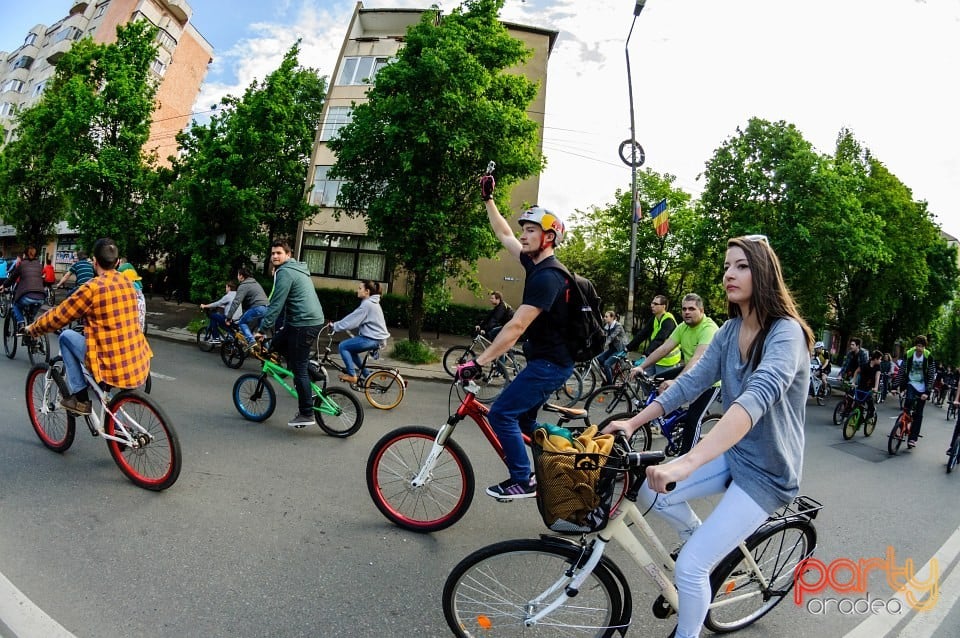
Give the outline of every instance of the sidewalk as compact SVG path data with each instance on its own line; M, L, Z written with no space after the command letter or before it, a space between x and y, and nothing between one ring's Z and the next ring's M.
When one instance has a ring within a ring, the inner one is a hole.
M148 338L154 339L158 338L195 344L197 336L186 328L191 321L202 316L198 305L188 303L178 304L174 301L165 301L158 295L147 299L147 310ZM438 361L431 364L415 365L389 358L389 354L395 341L406 339L407 329L391 328L392 338L382 352L377 364L397 368L405 378L448 382L452 379L443 368L440 358L451 345L467 345L470 341L469 337L442 334L437 338L437 332L423 332L422 341L437 353ZM335 344L338 339L335 335Z

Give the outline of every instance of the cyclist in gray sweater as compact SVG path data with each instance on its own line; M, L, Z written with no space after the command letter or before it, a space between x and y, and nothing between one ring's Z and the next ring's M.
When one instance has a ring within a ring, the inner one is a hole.
M346 375L341 375L341 380L351 383L361 383L369 373L366 369L362 368L361 353L380 348L390 336L380 302L380 284L370 280L362 280L358 286L357 295L361 302L358 308L338 322L328 322L328 326L332 331L358 330L358 335L340 342L338 349L347 371Z
M629 420L611 423L604 431L632 433L637 427L690 401L718 380L722 381L725 414L707 436L684 455L670 463L649 468L637 503L640 508L650 507L676 529L685 542L676 561L676 581L680 602L676 638L699 637L711 596L709 574L716 564L779 508L790 503L798 492L803 458L805 406L809 379L809 350L813 343L812 333L799 314L783 280L779 263L765 236L756 235L729 239L722 281L727 294L729 319L720 329L700 360L649 406ZM720 493L724 495L703 524L686 501Z

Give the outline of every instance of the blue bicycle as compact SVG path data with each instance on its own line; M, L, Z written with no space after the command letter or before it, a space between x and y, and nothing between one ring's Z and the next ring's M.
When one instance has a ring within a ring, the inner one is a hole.
M601 429L613 421L629 419L657 398L659 393L657 389L664 379L637 375L635 389L627 383L617 386L605 386L595 391L584 406L591 417L607 414L597 426ZM688 412L687 407L681 407L668 414L642 425L634 435L635 450L642 451L649 450L652 444L653 426L657 427L666 441L664 452L667 456L676 456L682 453L683 432ZM702 416L697 425L698 431L692 440L697 443L718 421L722 415L708 412ZM710 404L719 399L720 387L713 389L714 394ZM611 414L618 406L622 410ZM638 447L639 441L643 441L643 448ZM644 396L645 400L641 402L638 398Z

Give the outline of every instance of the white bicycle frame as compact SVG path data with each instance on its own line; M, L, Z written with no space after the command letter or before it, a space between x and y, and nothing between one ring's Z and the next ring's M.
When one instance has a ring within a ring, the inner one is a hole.
M131 429L135 429L139 435L148 437L147 444L155 438L130 415L122 409L115 413L108 410L107 405L112 398L110 394L102 389L85 367L81 369L88 386L97 397L96 406L89 415L84 415L92 431L102 438L120 443L134 449L139 449L142 445L140 440L132 434ZM49 397L52 390L60 392L53 380L51 366L46 375L44 389L44 400L41 414L51 413ZM104 429L105 417L108 413L113 417L117 429L123 436L118 436L107 434ZM64 383L66 381L64 369ZM132 426L129 430L127 426Z
M612 514L606 527L596 535L592 551L584 566L576 571L572 580L564 576L533 601L537 607L556 593L556 597L538 613L525 620L526 627L532 627L573 597L600 561L606 547L611 541L620 545L640 567L661 592L665 601L675 610L679 609L678 594L670 574L674 574L675 562L634 502L625 499ZM769 584L744 542L740 542L739 547L754 576L765 589ZM741 601L746 598L762 595L758 589L742 595L711 603L710 609ZM652 553L643 545L645 541L652 549ZM630 530L631 524L637 532Z

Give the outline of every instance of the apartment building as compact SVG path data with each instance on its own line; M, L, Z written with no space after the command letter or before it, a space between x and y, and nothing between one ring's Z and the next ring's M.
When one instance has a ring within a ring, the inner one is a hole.
M351 121L352 103L362 102L378 72L400 50L408 27L419 22L423 13L421 9L365 9L359 1L356 6L329 84L320 128L317 133L307 185L312 187L309 194L310 202L320 207L319 213L299 226L296 248L299 259L306 262L318 287L353 289L358 279L371 279L385 283L391 292L407 295L406 278L395 270L390 258L366 232L365 221L344 216L335 221L333 214L341 182L327 178L327 173L336 160L327 143L341 127ZM504 23L511 35L525 43L535 53L517 72L540 83L540 90L529 108L529 114L543 127L548 59L558 32L516 24ZM521 301L524 273L518 262L508 259L482 260L479 264L479 279L485 290L501 290L509 303L516 307ZM513 188L511 209L517 216L523 202L538 202L539 176L534 176ZM485 302L451 280L454 302L481 305Z
M169 165L168 158L177 152L176 134L188 124L193 106L213 55L212 47L190 22L192 11L186 0L64 0L69 9L65 16L51 25L38 24L29 30L21 44L11 52L0 51L0 147L16 137L14 115L39 100L54 74L56 63L75 41L90 36L95 42L107 44L116 41L116 27L134 20L146 20L158 28L158 51L152 69L159 82L155 99L156 104L149 138L143 150L155 152L161 164ZM61 223L59 245L48 247L58 270L64 269L74 260L75 250L69 230ZM9 256L14 248L14 228L0 225L3 254Z

